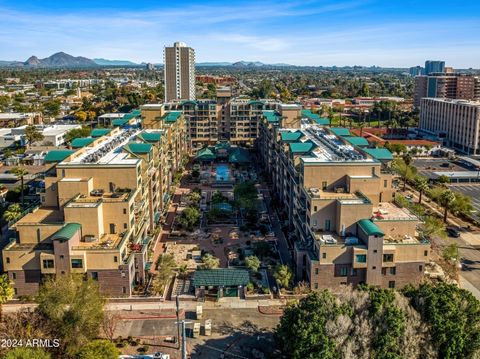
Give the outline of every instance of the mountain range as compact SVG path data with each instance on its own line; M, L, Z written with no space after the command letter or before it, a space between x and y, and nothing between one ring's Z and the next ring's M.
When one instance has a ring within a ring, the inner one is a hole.
M58 52L48 57L41 59L36 56L31 56L25 61L0 61L0 67L33 68L75 68L105 66L142 66L146 64L139 64L126 60L112 60L100 58L91 59L80 56L76 57L64 52ZM237 62L210 62L198 63L195 65L202 67L209 67L230 66L238 68L246 68L270 66L284 67L293 65L283 64L266 64L256 61L239 61ZM158 66L163 66L163 64L155 64Z

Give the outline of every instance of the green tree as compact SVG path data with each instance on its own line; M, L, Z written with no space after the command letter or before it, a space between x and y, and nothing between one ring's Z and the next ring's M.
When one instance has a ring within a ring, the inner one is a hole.
M459 254L458 247L456 243L453 243L444 248L442 255L445 260L449 261L453 260L453 261L457 262L459 258Z
M245 266L253 272L258 272L258 271L260 267L261 263L258 257L254 256L247 256L245 259Z
M413 179L416 173L416 168L406 164L404 160L399 158L398 158L396 159L395 159L392 165L393 168L398 174L400 176L403 183L403 191L405 191L407 181L409 181Z
M80 111L82 110L75 112L74 116L76 121L80 122L85 123L87 119L87 113L84 111Z
M52 117L56 117L58 116L60 112L60 108L61 104L59 100L50 100L46 102L45 102L43 106L43 113L47 116Z
M112 342L105 340L95 340L85 345L83 348L81 348L76 357L79 359L117 359L120 354L120 352Z
M446 236L445 235L445 227L442 221L438 218L431 216L426 216L423 221L423 222L419 227L419 231L423 236L424 237L428 239L436 235L442 237Z
M444 209L444 213L443 220L446 224L447 221L448 211L453 208L456 198L455 194L451 191L452 190L447 189L442 192L442 193L439 198L439 203Z
M428 181L425 177L419 176L418 175L415 179L415 183L414 184L419 193L419 198L418 203L421 204L423 195L429 188Z
M278 265L275 269L273 276L281 287L286 288L288 288L290 284L293 277L293 273L289 266L287 265Z
M90 135L91 129L88 127L83 127L81 128L73 129L66 133L68 134L65 135L65 139L69 144L73 139L78 138L87 137Z
M313 359L317 358L328 359L338 358L335 341L328 337L326 327L328 322L336 320L344 311L342 307L338 305L336 298L326 290L318 292L313 292L296 304L287 306L274 334L275 340L283 355L288 358L295 359Z
M220 264L220 260L209 253L207 253L202 257L203 267L206 269L213 269L218 268Z
M23 209L24 207L24 189L25 191L24 184L24 177L29 173L25 168L19 167L14 167L13 169L12 167L11 173L15 175L21 182L20 190L21 198L21 203Z
M3 214L3 216L4 220L8 223L12 222L16 222L21 216L22 215L22 211L21 206L17 203L13 203L15 204L11 204Z
M192 230L193 226L197 224L199 220L201 215L200 211L196 208L192 207L187 207L182 211L181 215L177 217L176 221L184 228L188 230Z
M60 276L55 279L51 279L44 282L40 289L36 300L38 304L38 310L51 324L61 342L62 348L66 355L73 355L91 340L98 336L99 330L102 324L106 299L99 291L98 283L90 279L84 281L82 277L66 276Z
M13 298L14 294L14 289L12 288L12 284L10 280L9 279L7 274L4 274L0 275L0 320L2 317L2 305L9 300Z
M438 351L438 358L442 359L471 358L480 351L480 302L469 292L454 285L441 282L435 285L429 284L423 284L416 288L409 286L404 291L405 295L410 299L412 305L420 314L424 322L429 325L432 341Z
M51 359L51 355L40 348L21 347L17 347L7 352L9 353L7 353L4 357L4 359Z
M452 211L457 215L459 215L470 216L470 215L474 208L473 209L472 201L471 197L465 195L459 192L454 192L455 196L455 200L452 207Z
M30 125L25 128L25 138L28 146L34 143L35 142L42 141L44 138L43 134L33 125Z
M173 274L174 270L177 266L177 264L173 256L164 254L158 257L156 264L157 273L155 275L153 282L153 288L156 293L161 294L164 290L170 279Z
M248 209L255 208L258 200L258 191L253 182L247 181L249 182L244 182L237 184L234 188L234 193L235 199L239 207Z

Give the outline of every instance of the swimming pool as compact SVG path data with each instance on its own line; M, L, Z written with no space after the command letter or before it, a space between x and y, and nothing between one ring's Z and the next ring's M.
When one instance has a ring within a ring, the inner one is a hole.
M218 164L216 168L216 180L219 181L228 181L230 178L230 172L228 164Z

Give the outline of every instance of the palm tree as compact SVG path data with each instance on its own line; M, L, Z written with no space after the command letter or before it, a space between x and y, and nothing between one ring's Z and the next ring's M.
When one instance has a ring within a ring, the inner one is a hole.
M11 204L4 213L3 216L4 219L7 223L14 222L20 218L22 213L22 210L19 204L15 203L16 204Z
M418 177L416 180L415 186L416 188L419 192L419 199L418 203L421 204L422 200L422 195L427 191L429 187L427 179L423 177Z
M407 181L412 179L415 174L416 170L414 167L407 165L403 159L396 159L393 164L393 168L398 174L401 178L403 182L403 191L407 190L406 189L406 183Z
M29 172L25 169L20 167L14 167L11 171L11 173L15 175L21 182L21 200L22 208L24 208L24 178L28 173Z
M2 317L2 304L13 298L14 294L14 290L11 285L12 284L10 280L7 275L8 274L2 274L4 275L0 275L0 320Z
M439 202L442 207L444 208L444 217L443 219L445 223L447 222L448 210L449 210L454 206L456 198L455 194L449 189L446 189L446 190L442 192L439 198Z

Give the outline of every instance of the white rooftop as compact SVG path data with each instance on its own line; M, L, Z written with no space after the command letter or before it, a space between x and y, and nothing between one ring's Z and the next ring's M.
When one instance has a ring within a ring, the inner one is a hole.
M100 118L115 118L115 119L119 118L123 118L125 115L125 113L107 113L97 117Z

